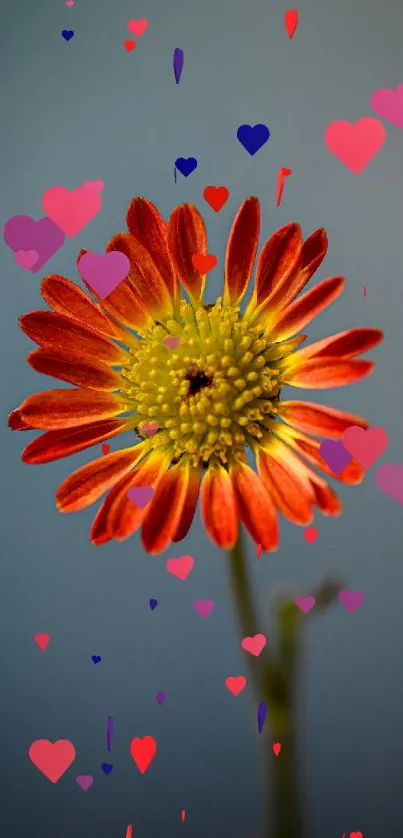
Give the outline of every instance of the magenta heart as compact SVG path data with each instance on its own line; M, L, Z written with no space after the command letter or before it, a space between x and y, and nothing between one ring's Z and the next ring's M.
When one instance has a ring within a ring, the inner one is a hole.
M356 591L352 591L348 589L345 589L339 592L339 601L348 611L353 612L359 608L362 604L364 600L364 595L360 592Z
M27 215L19 215L11 218L7 221L4 227L4 240L14 253L25 251L35 251L38 255L35 265L32 269L35 273L61 248L65 240L65 234L50 218L46 217L36 221Z
M313 596L309 596L305 597L301 596L297 596L294 601L300 611L305 614L309 612L315 605L316 600Z
M165 338L164 337L164 341L165 345L172 349L175 349L180 343L180 337L174 336L169 336Z
M375 483L380 490L387 494L400 504L403 504L403 465L385 464L380 466L375 475Z
M206 600L199 600L195 601L194 606L195 610L204 618L208 616L213 609L215 603L211 598Z
M33 268L39 257L38 251L33 250L23 251L25 250L20 250L16 252L14 257L17 264L22 268L27 271Z
M344 447L341 441L326 440L321 443L319 450L320 455L336 476L341 473L345 467L351 461L352 457Z
M150 486L134 486L127 491L127 495L128 499L138 507L144 509L148 504L151 500L154 494L154 489Z
M130 32L137 37L141 37L144 33L148 27L148 21L145 19L139 19L137 20L131 20L127 23L127 27Z
M142 424L140 429L142 433L146 434L148 436L154 436L157 432L159 430L159 426L157 422L147 422L149 423L144 423Z
M92 785L94 781L92 776L90 775L81 775L77 777L76 776L76 781L79 786L85 791L87 791Z
M78 262L78 267L80 275L101 299L105 299L127 276L130 270L130 261L126 255L118 251L111 251L103 255L91 252L84 254Z
M385 88L379 89L372 94L371 101L371 107L373 111L386 120L399 128L403 129L403 85L399 85L396 89L391 89Z

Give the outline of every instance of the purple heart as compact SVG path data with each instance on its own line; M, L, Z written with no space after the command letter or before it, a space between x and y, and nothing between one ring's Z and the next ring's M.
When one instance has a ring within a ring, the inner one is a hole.
M187 177L196 169L198 164L196 159L192 157L186 158L180 157L175 160L175 167L179 170L181 174Z
M194 606L195 610L204 618L208 616L211 612L214 606L214 600L210 599L205 600L199 600L195 601Z
M87 791L92 785L94 781L92 776L90 775L81 775L75 778L78 785L83 789L81 790Z
M61 248L64 243L66 237L62 230L48 217L44 217L37 221L27 215L19 215L11 218L5 223L3 235L6 243L14 253L21 251L35 251L39 254L39 258L31 269L35 273Z
M294 601L298 608L305 614L309 612L314 606L316 601L313 596L302 597L304 596L297 596Z
M375 475L375 483L380 490L387 494L400 504L403 504L403 465L385 464L380 466Z
M343 470L350 462L352 458L348 451L344 447L341 441L326 440L321 443L319 450L320 455L330 468L336 475L340 474Z
M166 693L164 692L157 692L156 697L156 699L159 705L162 705L165 701L166 697Z
M111 251L105 254L101 254L89 252L83 255L78 263L78 267L80 275L90 286L101 299L105 299L127 276L130 270L130 261L126 255L118 251Z
M144 509L148 504L151 500L154 494L154 489L150 486L136 486L130 488L127 492L127 496L131 502L135 504L138 508Z
M246 124L239 126L237 133L238 140L241 144L248 152L252 156L270 139L270 130L265 124L257 124L253 126Z
M345 589L339 592L339 601L348 611L353 612L359 608L362 604L364 600L364 596L362 592L352 591L348 589Z

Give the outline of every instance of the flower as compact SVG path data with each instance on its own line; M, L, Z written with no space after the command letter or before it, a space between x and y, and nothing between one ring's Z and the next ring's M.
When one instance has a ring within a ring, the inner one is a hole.
M323 260L327 250L327 232L319 228L304 242L300 226L294 222L278 230L265 243L259 257L253 291L243 311L239 308L250 282L257 252L260 227L259 199L251 197L243 202L233 222L226 250L224 293L214 304L203 304L206 279L194 266L192 256L207 253L207 237L203 218L193 205L176 206L167 224L150 201L134 197L127 212L128 233L116 234L106 248L126 253L131 265L128 277L104 300L94 301L71 280L52 273L41 281L41 295L53 311L35 311L20 317L20 329L39 346L27 358L34 370L74 385L76 389L47 390L28 397L8 418L12 430L40 429L45 432L26 446L21 458L27 463L43 463L60 459L126 432L136 435L136 442L79 468L62 483L55 496L60 512L73 512L90 506L108 492L97 514L89 537L94 544L125 539L141 526L143 548L157 554L187 535L201 494L201 515L210 538L222 549L234 546L241 520L263 550L276 550L279 541L277 512L301 527L312 523L315 506L325 515L340 515L341 503L333 489L309 465L335 477L319 453L319 437L339 439L349 425L368 426L362 418L309 402L281 400L285 384L307 389L322 389L351 383L371 373L374 363L356 358L382 340L382 332L367 328L350 329L300 349L307 335L298 333L343 292L344 279L338 276L323 280L309 291L299 296ZM144 510L128 499L128 489L150 485L155 493ZM351 484L360 483L364 469L353 459L335 479ZM152 422L153 436L143 432Z

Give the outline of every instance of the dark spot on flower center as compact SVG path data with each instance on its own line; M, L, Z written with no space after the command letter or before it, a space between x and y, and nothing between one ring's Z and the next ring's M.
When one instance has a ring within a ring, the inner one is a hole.
M212 383L213 379L205 374L206 373L199 372L195 373L191 373L186 376L186 380L189 380L189 385L188 396L194 396L203 389L210 386Z

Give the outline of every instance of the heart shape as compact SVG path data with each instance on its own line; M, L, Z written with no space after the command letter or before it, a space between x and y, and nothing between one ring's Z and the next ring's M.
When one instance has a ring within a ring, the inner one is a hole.
M57 783L73 762L76 756L76 752L72 743L67 740L58 740L54 742L42 739L32 743L29 750L29 757L35 766L53 783Z
M375 475L375 482L379 489L390 496L399 503L403 505L403 465L385 464L380 466Z
M266 645L267 641L266 637L262 634L257 634L252 637L246 637L241 641L241 645L244 650L255 656L259 656L263 649Z
M356 175L362 172L384 144L386 137L386 132L382 122L372 117L366 117L352 124L342 120L331 123L327 128L325 134L325 143L328 149L351 171Z
M154 489L150 486L132 486L127 492L127 496L130 501L134 504L141 509L144 509L149 503L152 499L154 495Z
M310 544L314 543L318 536L318 532L319 532L317 528L313 527L314 528L310 528L304 529L304 536L307 542Z
M338 599L341 604L350 612L352 613L358 609L362 604L364 600L364 596L362 592L352 591L348 589L343 589L345 590L340 591Z
M39 259L39 253L34 250L23 251L25 250L20 250L16 252L14 257L17 264L22 268L27 271L31 269Z
M253 126L246 124L239 126L237 133L237 138L240 143L252 157L254 155L261 149L263 145L267 143L270 137L270 132L268 127L263 124L257 124Z
M346 450L366 469L373 465L387 447L389 440L388 435L384 429L379 427L364 429L357 426L351 426L343 432L342 442Z
M74 31L70 30L63 30L61 34L62 34L62 36L67 42L74 37Z
M34 635L34 640L38 647L43 651L45 651L49 643L50 639L50 635L48 634L43 634L39 633Z
M96 664L102 661L102 660L101 656L95 655L91 657L91 658L95 665Z
M196 270L203 275L205 274L215 267L217 263L217 259L216 255L208 254L197 253L192 255L192 263Z
M186 580L193 568L195 563L193 558L189 555L185 555L179 558L172 558L166 561L166 567L167 571L182 581Z
M154 610L158 604L158 600L156 599L151 599L150 598L149 603L151 610Z
M243 690L247 684L247 679L243 676L237 676L233 677L228 677L225 681L226 686L233 695L238 696Z
M78 269L81 276L101 299L105 299L128 275L130 270L130 261L126 255L118 251L111 251L105 254L101 254L90 252L85 253L78 262Z
M166 697L166 693L164 692L157 692L156 697L156 699L159 705L161 706L165 701Z
M61 248L65 241L65 233L49 218L45 217L36 221L28 215L20 215L9 218L4 227L4 239L6 243L14 252L19 254L16 261L27 270L31 269L35 273ZM31 251L37 253L37 259L33 262L21 253ZM25 261L22 265L20 260Z
M194 606L195 609L200 616L204 618L208 617L214 607L215 603L211 598L206 600L199 600L195 601Z
M294 601L296 605L302 613L307 614L314 606L316 601L313 596L302 597L304 596L297 596Z
M124 43L124 48L125 46L126 51L130 52L134 50L135 49L137 45L136 42L130 40L126 40Z
M141 37L144 33L148 27L148 21L145 19L139 19L137 20L130 20L127 24L127 28L131 33L137 37Z
M96 180L94 181L87 181L83 183L81 188L84 189L94 192L99 194L104 188L105 186L104 182L100 180Z
M278 742L277 742L273 744L272 749L277 758L281 751L281 744Z
M360 832L351 832L350 834L350 838L364 838L363 835L363 833L359 831Z
M180 157L175 160L175 166L183 176L187 177L196 169L198 164L196 159L192 157L186 158Z
M99 191L90 190L85 184L72 191L60 186L50 188L42 195L42 208L46 215L69 237L73 237L79 232L99 213L102 207L102 201Z
M72 7L74 4L74 0L66 0L65 5L68 7Z
M351 455L347 452L342 443L341 440L336 441L334 440L325 440L320 444L319 451L320 455L333 472L336 475L340 474L343 470L351 461Z
M263 549L261 544L259 544L256 546L256 550L257 558L259 558L261 554Z
M180 343L180 337L176 336L167 336L163 341L165 345L172 349L175 349Z
M101 449L103 454L106 455L110 452L111 448L110 444L106 443L105 443L101 445Z
M371 107L373 111L386 120L399 128L403 129L403 84L394 89L379 89L372 94L371 101Z
M216 186L207 186L203 192L203 196L207 203L218 213L226 203L228 199L230 194L228 189L224 186L214 187Z
M131 743L130 748L130 752L133 759L141 774L144 774L155 757L157 750L157 744L154 738L150 736L146 736L142 738L134 738Z
M101 768L104 774L107 775L111 773L113 769L113 765L108 763L102 763L101 766Z
M290 39L292 39L297 27L298 23L298 12L296 9L292 9L285 12L284 18L285 26L288 35Z
M92 785L94 781L92 776L90 775L80 775L76 777L76 781L82 790L87 791Z
M150 422L146 423L143 423L140 428L141 432L145 434L150 437L155 435L159 429L159 426L157 422Z

